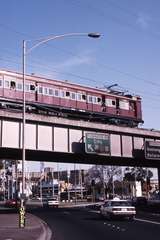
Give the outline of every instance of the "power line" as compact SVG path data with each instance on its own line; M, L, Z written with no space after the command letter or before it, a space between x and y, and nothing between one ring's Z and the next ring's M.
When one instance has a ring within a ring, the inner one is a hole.
M103 9L95 7L94 3L93 2L92 0L92 4L90 1L88 2L85 1L85 7L87 7L90 12L92 8L93 12L94 10L94 14L95 14L102 18L103 17L107 18L106 17L106 15L108 20L113 22L121 26L124 26L130 29L132 28L135 31L139 33L144 34L147 36L151 37L158 40L160 39L160 35L154 32L148 31L150 32L145 31L142 31L142 29L135 27L137 26L126 21L123 21L119 18L111 16L108 17L105 12L105 7L103 6ZM78 3L81 7L82 1L78 0L74 1L76 0L70 0L76 4ZM98 4L98 6L102 6L101 4Z
M152 85L159 86L160 86L160 84L156 83L152 81L147 80L136 75L126 72L120 70L110 66L106 64L100 63L101 64L96 63L97 66L109 69L109 70L114 71L121 74L131 77L135 79L140 80ZM0 26L6 29L6 28L20 35L24 35L25 36L30 37L32 36L28 34L23 32L18 31L11 27L5 24L0 23ZM80 59L82 58L79 55L75 54L70 51L66 51L61 49L61 53L63 51L64 53L64 51L69 54L73 56L75 56L79 58ZM66 71L67 76L68 75L76 76L76 74L67 73ZM87 78L85 78L85 80L92 81L91 79ZM52 47L48 44L47 45L48 47ZM78 79L80 76L77 75ZM93 82L96 82L94 79ZM112 1L107 0L110 2ZM56 50L58 49L56 48L55 48Z
M125 75L138 80L144 81L146 83L156 86L160 86L160 84L158 84L152 81L145 80L145 79L133 74L126 72L120 70L110 66L106 64L100 63L101 64L96 63L96 65L101 67L106 68L112 71ZM54 74L55 72L59 74L68 75L78 78L86 80L92 82L96 83L98 82L94 79L93 79L86 77L71 73L67 72L61 72L56 69L54 70ZM0 24L0 26L6 28L7 26L7 28L12 30L12 31L21 35L29 36L28 34L17 31L9 26L8 25ZM71 51L67 53L72 54L70 55L75 56L79 58L80 58L80 56L75 54L74 55ZM50 69L45 67L45 69L50 70Z

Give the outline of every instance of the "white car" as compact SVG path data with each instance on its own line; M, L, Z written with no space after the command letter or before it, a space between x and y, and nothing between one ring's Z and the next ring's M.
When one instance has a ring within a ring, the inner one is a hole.
M133 207L130 202L126 200L121 200L117 198L114 198L116 199L106 201L101 207L100 209L100 213L103 217L110 218L116 217L116 216L128 218L132 220L135 216L136 212L134 205Z
M57 196L50 198L47 199L47 206L50 207L54 207L58 208L59 206L59 201Z

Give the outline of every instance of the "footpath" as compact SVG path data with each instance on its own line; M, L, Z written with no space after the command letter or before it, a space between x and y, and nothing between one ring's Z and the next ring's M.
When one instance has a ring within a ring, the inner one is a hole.
M51 231L48 226L47 224L37 217L31 214L27 213L26 215L25 228L19 228L19 215L16 213L1 213L0 216L0 240L50 240L52 235Z

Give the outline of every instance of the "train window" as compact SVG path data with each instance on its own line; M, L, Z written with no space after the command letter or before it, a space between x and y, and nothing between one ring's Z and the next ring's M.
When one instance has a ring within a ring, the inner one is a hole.
M64 98L65 98L65 91L61 91L61 97Z
M100 103L101 103L101 98L99 97L97 97L97 102Z
M15 81L11 81L10 83L10 87L11 89L15 89L16 87L16 82Z
M53 89L49 88L49 95L51 95L52 97L53 93Z
M135 103L134 102L130 102L129 104L129 108L131 111L135 111Z
M116 107L116 101L111 99L105 99L105 102L106 106L111 107Z
M32 85L31 83L30 88L31 91L35 91L35 85Z
M54 91L54 95L55 97L59 97L59 90L57 89Z
M39 94L43 94L43 87L39 86L38 88L38 92Z
M29 88L30 90L29 85L30 84L26 84L25 87L25 91L28 92L29 92Z
M70 92L68 91L66 91L66 97L70 97Z
M93 99L93 97L89 95L88 95L87 99L88 97L88 102L91 103L92 103Z
M81 99L81 94L77 93L77 100L80 101Z
M48 95L48 88L46 87L44 87L44 94L47 95Z
M85 100L86 100L86 95L82 94L82 99Z
M17 90L22 91L23 90L22 83L17 83Z
M3 81L4 80L0 79L0 87L4 86L3 85Z
M72 100L76 100L76 93L71 93L71 98Z
M129 102L125 100L120 100L119 103L119 108L125 110L129 110Z
M5 80L5 88L9 88L10 86L10 82L7 80Z
M95 105L97 102L97 97L93 96L92 99L92 101Z

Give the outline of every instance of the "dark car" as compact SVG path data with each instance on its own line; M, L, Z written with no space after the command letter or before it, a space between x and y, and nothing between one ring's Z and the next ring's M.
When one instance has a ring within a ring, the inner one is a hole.
M147 205L147 201L146 197L140 196L142 197L136 197L132 199L132 204L137 207L142 206L146 206Z

